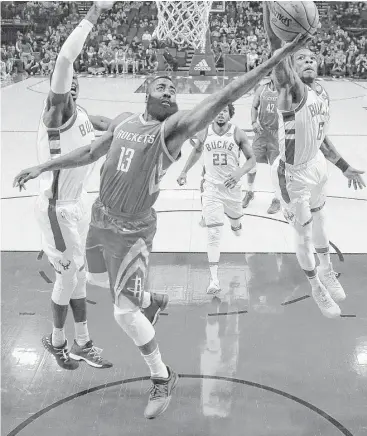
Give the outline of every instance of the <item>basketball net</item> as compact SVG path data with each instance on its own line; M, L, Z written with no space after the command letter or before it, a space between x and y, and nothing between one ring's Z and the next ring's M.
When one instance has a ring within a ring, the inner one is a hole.
M186 43L197 50L205 51L206 39L206 33L209 26L209 14L211 9L212 1L156 1L158 12L158 24L153 34L158 40L163 40L167 38L171 39L174 43L179 44Z

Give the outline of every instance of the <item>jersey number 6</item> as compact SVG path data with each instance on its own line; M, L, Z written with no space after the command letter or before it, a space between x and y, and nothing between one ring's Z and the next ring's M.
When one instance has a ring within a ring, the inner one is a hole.
M117 167L117 170L124 172L128 172L129 169L134 155L134 150L130 148L121 147L121 152L119 160Z

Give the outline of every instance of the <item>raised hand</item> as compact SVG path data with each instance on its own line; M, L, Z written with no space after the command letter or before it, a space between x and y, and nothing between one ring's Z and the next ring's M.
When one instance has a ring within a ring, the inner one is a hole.
M181 186L185 185L187 182L187 174L182 172L178 178L177 181L177 183Z

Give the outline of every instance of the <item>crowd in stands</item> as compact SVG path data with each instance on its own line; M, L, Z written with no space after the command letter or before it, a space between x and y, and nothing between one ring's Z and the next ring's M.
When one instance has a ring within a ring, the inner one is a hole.
M87 40L84 49L73 66L77 72L95 75L114 75L154 71L158 69L158 53L162 55L166 66L175 71L179 67L178 54L185 56L189 46L182 45L178 46L168 39L164 41L157 41L152 35L157 23L157 9L154 1L126 1L116 2L113 7L94 28ZM57 55L64 41L81 19L77 2L3 2L1 4L2 19L13 20L14 24L25 22L30 24L26 31L17 31L16 40L1 46L1 69L2 75L25 70L29 75L39 74L46 75L53 69ZM319 62L319 74L323 76L367 78L367 41L366 37L367 11L367 2L326 2L328 9L322 21L322 27L309 45L315 53ZM224 67L224 54L238 54L245 55L244 71L249 71L269 57L270 52L262 21L262 2L228 1L225 5L225 11L220 13L211 12L209 20L212 50L218 68Z

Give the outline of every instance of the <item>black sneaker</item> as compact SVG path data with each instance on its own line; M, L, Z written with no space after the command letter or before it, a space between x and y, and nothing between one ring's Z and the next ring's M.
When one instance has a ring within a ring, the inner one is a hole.
M168 294L151 293L151 305L146 308L142 309L142 311L146 317L151 323L154 326L157 322L159 317L159 313L163 311L167 307L169 300Z
M245 196L242 202L242 206L243 208L247 208L251 200L252 201L254 198L254 193L251 191L247 191Z
M151 378L153 384L150 390L149 400L144 412L144 416L148 419L153 419L165 412L171 400L172 392L176 386L178 381L178 374L171 369L167 366L169 376L167 379L163 378Z
M52 344L52 334L42 337L42 343L45 349L51 353L55 358L57 363L61 368L69 370L74 370L79 367L79 363L76 361L71 359L69 353L67 349L67 339L61 347L54 347Z

